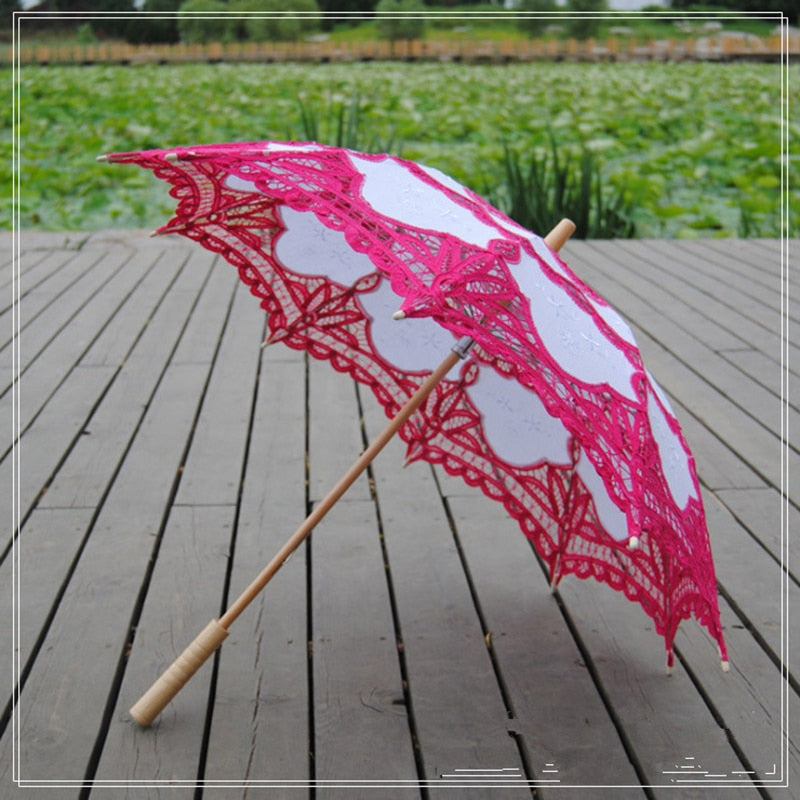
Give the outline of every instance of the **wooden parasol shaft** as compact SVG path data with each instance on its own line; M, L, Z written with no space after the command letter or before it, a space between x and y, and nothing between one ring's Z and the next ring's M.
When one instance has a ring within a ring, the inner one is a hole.
M221 644L228 635L227 629L261 591L291 555L380 452L436 386L463 356L454 349L424 382L398 413L318 504L272 559L218 620L212 620L208 625L130 710L131 716L142 726L148 726L206 660Z
M227 629L276 573L288 557L310 533L368 466L442 379L458 362L462 356L458 351L453 350L412 396L376 439L367 448L323 499L317 505L302 524L283 546L270 562L220 618L220 624Z
M457 345L423 383L386 427L353 464L280 549L272 559L218 620L212 620L196 638L130 709L131 716L142 726L148 726L200 667L222 643L227 636L229 627L262 590L291 555L418 408L435 387L459 361L471 344L471 339ZM545 238L548 247L557 252L574 232L575 224L563 218Z

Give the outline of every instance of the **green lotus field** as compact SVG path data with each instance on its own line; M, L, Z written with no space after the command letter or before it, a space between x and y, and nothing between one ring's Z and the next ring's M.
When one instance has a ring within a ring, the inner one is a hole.
M505 149L514 150L521 162L550 153L553 141L565 160L588 149L595 155L604 192L625 198L638 236L778 236L785 230L797 236L799 165L791 146L798 131L785 112L798 83L798 67L775 64L668 63L612 64L550 63L483 65L386 62L341 64L211 64L120 66L24 67L15 73L18 148L14 159L11 104L4 115L1 142L6 184L19 177L15 217L11 190L4 194L3 225L55 230L158 226L169 214L172 204L163 185L145 171L95 162L103 152L236 140L313 139L377 151L385 149L441 169L502 206L507 201Z

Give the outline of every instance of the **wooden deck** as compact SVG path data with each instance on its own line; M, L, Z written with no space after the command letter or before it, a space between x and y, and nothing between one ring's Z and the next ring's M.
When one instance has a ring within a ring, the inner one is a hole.
M785 335L800 318L796 297L781 294L785 244L774 240L569 242L566 261L631 321L650 369L671 396L697 460L714 548L731 671L722 673L713 642L692 619L680 626L674 675L665 676L663 642L639 608L600 584L565 578L555 596L528 543L498 505L422 463L401 470L401 445L390 445L231 630L230 638L149 730L136 727L126 711L190 639L244 587L385 421L370 395L333 370L280 346L260 350L264 316L229 267L185 239L149 239L144 232L113 231L91 234L21 233L18 321L22 336L12 342L12 236L2 235L3 331L2 515L8 521L0 564L3 700L0 733L0 796L35 798L469 797L779 798L799 796L800 761L796 729L800 632L796 621L799 543L785 534L798 528L797 449L781 442L799 423L796 392L797 344ZM11 385L16 356L22 380ZM11 426L14 391L20 402Z

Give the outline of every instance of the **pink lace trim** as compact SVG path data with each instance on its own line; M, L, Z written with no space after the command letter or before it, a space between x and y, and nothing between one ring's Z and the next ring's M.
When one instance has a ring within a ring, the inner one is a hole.
M555 270L537 255L529 237L514 234L510 221L484 249L445 234L397 222L376 212L362 199L363 176L342 149L290 144L285 151L256 143L113 155L112 161L140 164L170 184L178 206L174 217L163 230L180 232L231 262L267 312L270 338L324 360L371 388L389 417L395 414L426 376L402 371L380 357L371 341L370 322L357 298L388 280L409 314L430 316L457 335L470 335L477 343L457 380L444 380L400 432L411 460L425 458L502 503L548 565L554 585L568 573L604 582L641 605L665 640L670 662L678 623L693 614L717 642L724 661L727 657L718 608L714 568L694 464L676 421L664 406L646 375L637 347L616 332L597 310L606 304L557 257ZM551 281L565 291L633 366L634 400L608 387L600 391L563 372L543 344L505 260L518 261L521 251L536 259ZM536 391L549 412L560 419L571 435L572 465L537 464L523 468L503 462L487 447L480 415L466 392L482 363ZM294 274L278 262L273 249L284 228L276 209L285 204L296 211L312 211L325 226L342 231L353 250L368 255L376 270L347 287L326 278ZM657 403L687 456L694 491L683 510L677 506L668 488L648 419L648 401ZM579 458L590 458L611 497L627 516L629 536L639 539L635 550L613 539L603 528L590 492L573 468ZM488 226L497 227L500 214L470 192L444 185L415 164L394 160ZM253 190L229 187L230 175ZM380 162L388 157L358 154L359 158Z

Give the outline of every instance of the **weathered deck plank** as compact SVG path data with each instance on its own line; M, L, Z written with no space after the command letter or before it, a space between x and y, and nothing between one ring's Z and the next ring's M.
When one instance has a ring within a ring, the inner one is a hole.
M196 632L219 613L227 565L228 543L233 532L244 450L250 423L252 391L241 390L255 381L259 351L257 343L263 328L263 316L244 290L231 283L223 268L215 271L225 282L210 280L203 295L213 297L217 303L199 302L174 357L182 365L210 364L212 368L202 399L202 407L192 433L191 449L181 468L180 481L175 495L141 618L136 622L136 634L126 675L156 674L170 664ZM177 746L175 758L165 763L136 732L117 727L110 730L96 775L98 781L122 775L131 781L159 774L166 780L195 781L201 759L204 719L198 716L195 737ZM193 709L202 709L210 688L211 670L206 668L187 698L175 703L175 714L188 702ZM114 713L117 719L127 719L127 710L146 687L136 687L125 681ZM225 326L220 340L199 337L207 345L200 348L192 333ZM172 736L171 714L161 719L160 736ZM184 594L192 594L197 601L187 608L174 608Z
M316 774L337 781L377 780L402 781L416 775L412 740L410 735L396 640L373 501L344 500L313 533L313 644L314 721L315 729L314 758ZM349 789L349 797L370 797L370 790ZM324 788L317 788L317 796L328 796Z
M582 256L571 262L578 272L616 307L625 309L627 318L638 330L637 340L657 381L664 375L671 385L671 394L684 404L697 410L709 427L726 441L736 443L736 450L774 486L779 486L780 399L727 364L704 339L711 329L720 329L711 321L693 330L693 323L700 311L687 312L687 307L670 296L650 297L659 291L655 282L641 277L621 259L611 260L604 256L607 245L598 248L600 255L587 253L585 244ZM666 376L667 367L656 360L663 355L672 361L672 374ZM703 381L696 381L694 375L702 375ZM780 367L776 362L774 372L779 373Z
M208 735L208 749L203 778L212 783L203 796L213 798L245 797L247 788L217 788L216 782L240 783L245 780L304 782L310 781L308 648L306 548L301 546L233 628L220 653L215 705ZM306 514L306 380L303 354L272 346L263 353L258 382L252 429L235 539L231 546L230 597L237 596L272 557ZM304 796L300 788L286 790L291 798ZM286 796L273 788L276 797Z
M159 556L148 585L146 602L136 625L135 637L126 666L125 678L117 700L94 779L100 782L177 781L191 783L196 780L201 757L206 708L212 675L211 665L207 665L179 695L157 722L157 737L131 724L128 710L147 687L147 676L160 674L218 611L227 563L225 543L230 536L234 522L234 507L222 505L181 506L173 507L159 550ZM115 787L106 795L112 798L119 789ZM180 796L191 797L191 790L187 789ZM190 735L182 726L187 723L191 727Z
M129 624L152 548L159 534L191 420L182 412L199 397L205 375L200 367L171 367L159 388L160 402L154 405L154 413L146 417L136 441L96 522L41 646L48 657L37 658L22 692L19 708L21 726L40 731L43 735L22 739L20 771L48 781L82 781L105 717L105 706L113 690L118 665L126 650ZM126 484L139 487L134 495L124 489ZM90 642L91 658L85 658ZM24 548L24 531L20 543Z
M104 275L102 269L93 270L90 274L94 281L82 283L61 302L51 303L47 320L38 324L34 321L19 339L19 374L25 378L24 389L27 395L25 405L20 407L20 427L23 431L41 410L92 339L101 329L111 312L106 308L107 301L113 303L113 295L125 289L125 283L135 285L136 275L134 271L120 282L109 284L110 277L130 254L120 250L117 254L109 254L112 271ZM4 411L10 409L12 394L4 385L1 403ZM58 336L67 324L71 327L69 336ZM103 257L103 253L94 253L90 259L95 262ZM105 282L106 293L102 292L99 282ZM4 448L9 444L4 436L2 444ZM100 294L100 298L92 298L91 294ZM97 305L92 304L92 299L97 299ZM114 265L115 257L120 260Z
M524 775L524 766L518 747L509 732L508 714L485 643L485 632L480 624L441 500L427 468L419 463L399 473L388 464L402 462L404 447L395 440L374 469L390 568L393 576L414 719L426 781L441 781L442 794L449 794L448 781L462 769L513 769ZM525 797L525 790L519 786L516 796ZM432 798L441 794L431 789Z
M649 367L671 398L696 457L714 549L732 672L721 673L713 641L691 620L678 629L675 674L664 676L662 642L641 610L601 585L567 578L554 596L530 546L499 505L423 463L402 470L403 445L393 441L365 475L235 625L222 649L148 731L133 726L126 710L182 647L249 582L363 448L362 428L373 437L386 422L372 397L329 367L279 345L259 351L264 316L229 267L192 244L125 233L23 235L23 344L19 573L7 549L0 559L0 639L10 642L14 620L21 692L16 713L19 763L8 695L0 729L0 780L6 797L33 791L60 798L243 798L263 789L276 798L328 795L420 797L493 796L502 782L503 797L584 797L588 787L615 786L618 797L672 797L684 774L698 776L679 796L709 797L709 780L691 765L723 776L726 797L792 797L780 782L800 780L800 747L786 715L797 708L798 636L786 636L786 602L795 607L799 581L780 564L800 552L780 520L798 523L797 482L782 486L781 422L797 423L797 401L782 409L780 242L569 242L565 259L632 323ZM0 475L11 484L14 463L5 450ZM796 385L795 343L789 346L790 387ZM14 789L11 772L36 788ZM796 303L788 302L789 320L800 318ZM0 504L10 518L10 492Z
M45 251L28 251L20 256L16 269L18 280L15 286L17 297L12 297L12 283L14 279L14 264L11 260L3 277L2 287L4 290L2 300L2 311L3 319L8 321L8 326L4 328L2 344L4 348L9 344L13 335L11 324L11 314L15 299L19 301L17 308L22 316L21 325L27 325L47 301L46 295L42 293L37 297L31 297L38 286L55 282L61 268L75 260L75 253L67 250L56 250L51 252ZM23 301L26 312L23 316Z
M11 642L12 612L17 611L19 665L28 666L42 632L46 627L47 618L57 601L58 596L69 578L70 566L78 555L86 533L90 526L92 509L53 510L37 508L26 525L26 550L19 552L19 569L16 575L12 575L12 559L6 558L0 566L0 583L6 589L0 597L0 629L3 641ZM19 597L24 599L15 610L12 602L11 588L16 577Z
M487 644L494 655L508 695L512 715L508 725L522 740L531 768L538 780L557 776L564 785L581 786L596 784L636 786L640 782L621 737L569 629L565 626L559 601L550 594L548 579L538 564L529 543L519 533L518 527L497 504L488 504L476 489L471 496L459 495L448 500L468 568L489 633ZM580 796L583 790L542 784L537 790L544 798ZM642 791L631 789L624 797L644 796ZM598 740L604 742L601 753L597 748Z

